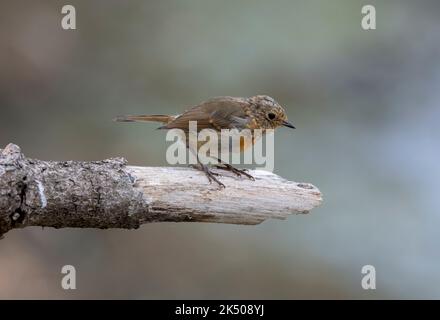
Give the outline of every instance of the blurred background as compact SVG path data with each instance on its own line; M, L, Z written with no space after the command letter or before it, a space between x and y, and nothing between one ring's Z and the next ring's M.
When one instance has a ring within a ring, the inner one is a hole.
M291 180L314 183L324 194L324 204L307 215L290 216L287 221L271 220L257 226L178 223L147 224L135 231L26 228L9 232L0 243L0 298L64 298L205 299L384 298L440 298L439 168L440 70L440 3L436 1L327 1L181 0L149 1L0 1L0 149L11 142L18 144L28 157L50 160L95 160L124 155L132 165L165 166L165 133L155 130L156 124L116 124L111 119L120 114L153 113L177 113L210 97L223 95L240 96L268 94L285 107L297 130L280 129L275 136L275 173ZM366 4L376 5L378 30L364 31L361 27L361 7ZM64 291L61 287L61 266L73 264L77 271L77 291ZM61 29L61 7L65 4L75 5L77 18L77 30ZM363 291L361 267L368 264L375 266L377 275L376 290Z

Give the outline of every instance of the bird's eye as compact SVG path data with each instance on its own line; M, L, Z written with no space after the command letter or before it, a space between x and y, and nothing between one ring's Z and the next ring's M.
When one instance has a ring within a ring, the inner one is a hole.
M269 120L274 120L276 116L274 113L268 113L268 115L267 115Z

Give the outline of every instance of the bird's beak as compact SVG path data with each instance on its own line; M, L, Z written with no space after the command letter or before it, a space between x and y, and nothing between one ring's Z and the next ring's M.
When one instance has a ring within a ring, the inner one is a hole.
M282 124L283 126L288 127L294 129L296 128L292 125L292 124L287 121L283 121Z

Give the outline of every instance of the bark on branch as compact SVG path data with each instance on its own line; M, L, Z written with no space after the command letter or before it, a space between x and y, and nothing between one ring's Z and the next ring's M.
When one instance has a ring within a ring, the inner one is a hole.
M142 223L168 221L181 222L186 221L243 224L257 224L269 218L283 219L288 215L294 213L306 213L321 203L322 199L319 190L311 184L291 182L265 171L252 171L256 181L238 178L226 173L220 178L226 185L226 189L218 189L216 184L210 185L203 173L190 168L154 167L139 167L127 166L125 160L121 158L92 162L82 162L68 161L60 162L29 159L24 156L18 146L10 144L0 152L0 236L12 229L30 226L38 226L60 228L70 227L89 228L138 228Z

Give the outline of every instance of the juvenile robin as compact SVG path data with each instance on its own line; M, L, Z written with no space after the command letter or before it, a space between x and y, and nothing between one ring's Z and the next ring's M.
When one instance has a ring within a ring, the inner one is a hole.
M256 129L275 129L281 126L288 127L294 129L295 127L287 121L287 116L284 109L272 98L266 95L259 95L248 98L232 97L227 96L214 98L201 103L187 110L183 113L178 115L138 115L134 116L130 115L117 117L114 121L123 122L159 122L165 124L158 129L182 129L185 133L189 133L189 121L196 121L198 132L203 129L210 129L215 130L219 135L222 129L236 129L240 131L244 129L250 129L251 133ZM224 184L217 179L218 174L211 171L207 165L202 163L197 155L198 166L205 173L208 178L210 183L214 180L220 187L225 187ZM219 164L217 168L230 171L239 176L243 175L254 181L254 178L244 170L238 169L229 164L217 159ZM248 144L245 140L240 140L240 145L239 152L243 151L255 143L258 137L252 133L252 138ZM188 138L188 134L186 134L186 146L189 147ZM196 150L190 150L193 152L198 155Z

